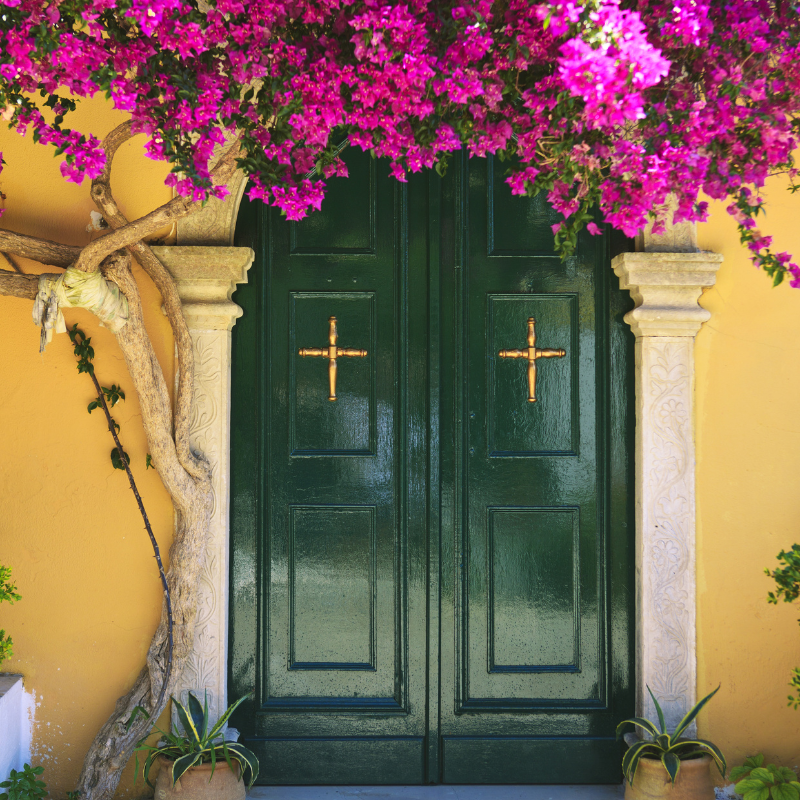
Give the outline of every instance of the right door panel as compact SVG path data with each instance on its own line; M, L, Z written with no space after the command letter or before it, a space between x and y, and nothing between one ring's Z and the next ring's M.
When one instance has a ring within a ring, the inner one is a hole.
M443 471L441 692L442 778L447 783L540 783L613 782L618 779L621 750L614 737L614 724L632 710L632 527L629 470L632 447L630 388L632 342L621 316L627 300L612 284L608 237L583 237L575 255L563 261L553 254L550 226L560 219L540 198L512 198L499 163L475 158L449 175L442 194L443 318L442 466Z

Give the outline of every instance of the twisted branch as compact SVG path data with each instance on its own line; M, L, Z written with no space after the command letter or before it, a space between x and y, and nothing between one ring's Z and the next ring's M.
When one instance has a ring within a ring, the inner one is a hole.
M150 234L201 208L203 204L199 201L190 201L182 197L175 197L174 199L136 220L110 233L95 240L82 249L74 265L79 271L88 272L96 270L102 261L116 251L140 241ZM241 142L237 139L220 158L210 173L214 185L222 185L227 183L236 171L236 161L241 151ZM4 248L0 239L0 249Z
M173 436L180 464L193 476L200 477L208 471L207 461L194 455L190 449L189 430L194 378L194 356L192 343L175 282L171 275L146 243L139 241L128 245L128 249L135 257L160 292L166 313L174 335L178 365L178 384L173 417ZM91 196L109 226L113 230L119 230L130 224L114 199L111 184L111 174L113 159L119 147L133 136L130 120L120 125L105 138L103 145L106 155L106 163L102 175L92 182Z

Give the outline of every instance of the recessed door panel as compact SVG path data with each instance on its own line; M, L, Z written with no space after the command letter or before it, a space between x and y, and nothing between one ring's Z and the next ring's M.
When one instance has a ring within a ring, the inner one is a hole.
M487 295L486 351L485 360L487 371L487 444L490 457L508 457L576 455L578 439L578 398L577 394L579 358L578 317L578 295L573 293L529 294ZM505 358L498 355L502 351L528 349L528 319L535 319L536 347L542 351L565 350L562 357L542 357L534 359L536 401L528 402L530 360L524 356Z
M375 507L341 506L295 506L290 511L290 670L339 670L374 671L376 667L375 603L376 587ZM308 688L309 680L303 677L304 688Z
M291 456L357 455L361 456L376 455L377 419L375 385L375 297L374 293L342 292L292 292L290 296L290 350L289 354L290 428ZM335 372L336 401L329 401L331 365L328 356L331 317L336 317L337 347L352 350L366 350L365 356L341 356L336 359ZM324 354L313 356L300 356L300 350L323 350Z
M576 566L579 560L579 509L518 508L518 507L488 509L488 620L489 672L512 673L573 672L579 671L579 583Z

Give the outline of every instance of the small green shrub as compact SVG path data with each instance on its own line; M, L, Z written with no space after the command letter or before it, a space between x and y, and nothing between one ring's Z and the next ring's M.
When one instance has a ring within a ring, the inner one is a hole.
M780 567L774 570L765 569L765 573L776 581L777 591L768 593L768 603L777 604L781 598L784 602L793 603L800 595L800 545L794 543L790 551L782 550L777 557L778 561L783 563ZM788 705L797 709L800 705L800 669L794 667L789 686L795 693L788 696Z
M26 763L21 771L11 770L9 779L0 784L0 788L5 790L0 796L0 800L41 800L47 796L46 782L37 778L43 773L44 768L40 766L34 768Z
M11 568L0 565L0 603L5 602L13 603L21 599L20 595L16 593L17 586L11 582ZM0 629L0 664L13 655L13 641L9 635L7 635L4 629Z
M744 765L734 768L731 772L731 779L736 781L735 790L746 800L800 800L800 784L795 773L786 767L778 767L772 763L763 767L764 756L760 754L753 757L749 757L745 760Z

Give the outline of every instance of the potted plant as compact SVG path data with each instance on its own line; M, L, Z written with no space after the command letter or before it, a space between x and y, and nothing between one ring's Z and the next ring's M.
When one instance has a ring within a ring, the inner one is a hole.
M617 738L621 737L623 725L632 724L642 730L653 739L644 739L633 744L625 753L622 764L623 772L626 782L625 800L655 800L659 798L669 798L676 800L714 800L714 790L709 768L713 759L724 779L727 768L724 756L714 744L705 740L680 738L705 705L719 689L713 691L691 708L670 734L666 731L666 724L662 710L652 691L648 688L658 715L659 727L647 719L637 718L624 720L617 727Z
M258 758L240 743L225 741L222 729L233 712L247 697L242 697L227 709L209 731L207 695L203 707L190 691L188 699L188 709L178 700L171 698L184 732L174 725L172 733L157 729L163 736L156 745L147 745L143 739L136 747L136 770L137 774L139 753L147 752L142 771L145 781L153 788L148 775L157 760L161 767L154 787L156 800L245 800L245 783L249 789L256 780L259 769Z

